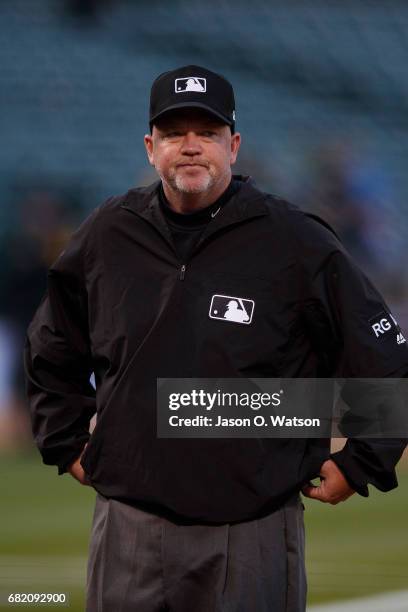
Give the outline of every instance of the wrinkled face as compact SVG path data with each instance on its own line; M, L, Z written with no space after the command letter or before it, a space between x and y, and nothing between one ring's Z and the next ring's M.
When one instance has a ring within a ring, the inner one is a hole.
M145 135L145 144L149 160L154 167L164 183L168 185L172 190L183 193L197 194L216 189L218 185L228 184L231 174L231 166L236 160L240 142L240 134L231 134L230 127L200 109L182 109L163 116L153 127L152 135Z

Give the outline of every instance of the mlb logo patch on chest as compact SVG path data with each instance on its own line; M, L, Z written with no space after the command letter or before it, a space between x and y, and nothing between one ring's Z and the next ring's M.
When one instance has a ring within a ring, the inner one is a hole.
M230 322L245 324L250 324L252 320L255 305L255 301L245 298L216 294L212 296L209 313L209 318Z

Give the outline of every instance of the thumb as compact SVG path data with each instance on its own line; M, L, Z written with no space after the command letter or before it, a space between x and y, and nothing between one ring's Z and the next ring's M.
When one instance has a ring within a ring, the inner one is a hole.
M302 492L304 496L310 498L320 500L322 500L322 491L320 486L315 486L311 483L309 481L309 483L303 486L302 488Z

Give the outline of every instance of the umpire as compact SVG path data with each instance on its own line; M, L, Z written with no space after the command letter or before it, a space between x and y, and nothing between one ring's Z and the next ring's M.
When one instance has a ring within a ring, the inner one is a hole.
M319 377L400 377L408 375L408 354L405 338L384 301L325 223L279 198L259 191L248 177L231 175L242 137L235 129L234 89L224 77L193 64L160 75L153 83L150 102L150 132L144 139L148 157L161 180L106 201L86 219L48 272L48 288L28 329L24 356L33 433L44 463L58 466L59 475L69 471L78 481L97 490L89 556L87 586L87 612L303 612L306 605L303 508L299 493L334 505L356 493L368 497L368 483L385 492L398 486L394 469L406 445L403 439L349 439L343 450L331 455L329 439L165 439L156 437L156 378ZM90 436L88 423L96 412L98 423ZM321 476L320 486L311 486L310 479ZM93 371L97 390L89 382Z

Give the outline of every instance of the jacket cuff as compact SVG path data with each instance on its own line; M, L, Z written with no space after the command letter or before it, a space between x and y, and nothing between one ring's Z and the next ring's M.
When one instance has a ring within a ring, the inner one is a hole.
M361 468L356 460L349 451L347 445L341 450L331 454L330 457L336 464L341 471L351 487L360 495L364 497L369 497L368 480L367 476Z
M43 462L48 465L53 464L57 466L58 470L58 475L62 475L68 471L68 467L77 459L80 457L88 440L86 439L81 442L81 444L76 449L72 449L68 450L63 454L59 455L58 460L51 462L43 459Z

